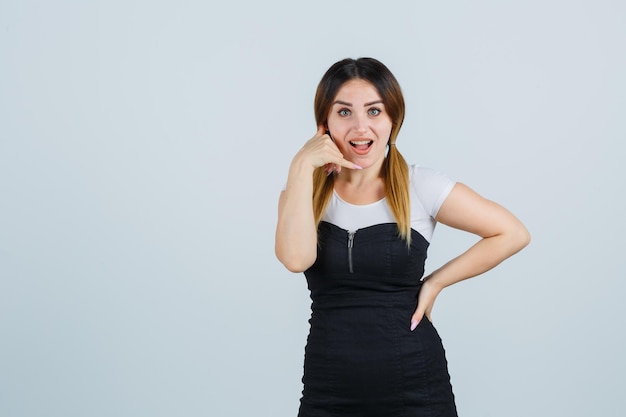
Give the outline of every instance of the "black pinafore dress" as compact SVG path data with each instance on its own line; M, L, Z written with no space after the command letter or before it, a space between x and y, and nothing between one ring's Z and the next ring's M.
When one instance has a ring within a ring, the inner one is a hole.
M310 331L306 344L303 382L304 386L298 417L457 417L444 350L438 333L425 316L414 331L410 331L410 319L415 310L429 242L413 229L410 249L398 235L397 225L393 223L378 224L351 232L327 222L321 222L318 229L319 243L317 261L305 273L312 300Z

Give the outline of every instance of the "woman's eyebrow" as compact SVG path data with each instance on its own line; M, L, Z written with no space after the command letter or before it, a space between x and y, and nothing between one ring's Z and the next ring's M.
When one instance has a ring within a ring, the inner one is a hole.
M339 104L351 107L353 106L352 103L345 102L340 100L336 100L332 105ZM374 104L383 103L383 100L378 100L370 102L364 104L364 107L366 107Z

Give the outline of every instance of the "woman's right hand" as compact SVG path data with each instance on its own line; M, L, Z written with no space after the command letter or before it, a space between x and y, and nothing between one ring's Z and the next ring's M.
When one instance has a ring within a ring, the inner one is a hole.
M309 165L314 169L322 166L326 166L326 170L329 175L332 171L340 172L342 167L353 169L362 169L361 167L345 159L339 149L323 126L319 126L315 135L307 141L294 158L294 162L298 162Z

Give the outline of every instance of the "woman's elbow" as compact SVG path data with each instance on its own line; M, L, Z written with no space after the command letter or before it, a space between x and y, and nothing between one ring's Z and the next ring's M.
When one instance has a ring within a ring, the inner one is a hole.
M528 246L531 240L531 236L529 230L521 223L512 231L511 236L516 253L517 252Z
M300 273L305 271L312 266L315 261L315 256L311 257L306 255L288 255L276 250L276 255L279 261L285 266L288 271L295 273Z
M285 266L288 271L295 273L300 273L306 271L312 264L312 263L293 261L282 261L281 259L281 263Z

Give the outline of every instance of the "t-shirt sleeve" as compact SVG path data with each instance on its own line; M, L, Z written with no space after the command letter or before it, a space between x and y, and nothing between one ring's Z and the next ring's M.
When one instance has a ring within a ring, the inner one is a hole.
M446 175L438 171L431 168L423 167L413 164L410 168L411 185L414 191L426 212L432 217L435 218L441 206L453 188L456 182L452 180Z

